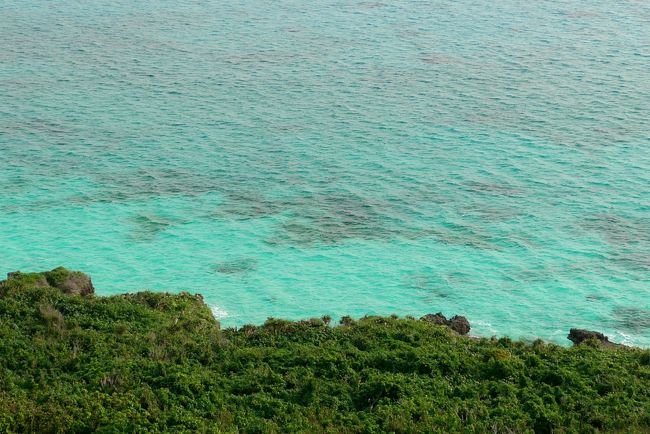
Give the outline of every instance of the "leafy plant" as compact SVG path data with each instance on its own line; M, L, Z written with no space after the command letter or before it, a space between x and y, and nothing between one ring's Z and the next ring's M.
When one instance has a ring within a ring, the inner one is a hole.
M52 285L66 280L65 271L57 270L55 278L34 273L20 275L0 284L0 432L299 432L542 432L648 432L650 428L650 350L610 349L594 344L568 348L537 341L531 344L506 339L477 339L458 336L445 327L419 320L390 317L343 318L342 326L331 326L329 317L295 322L270 318L264 325L222 330L199 295L146 292L108 297L67 295Z

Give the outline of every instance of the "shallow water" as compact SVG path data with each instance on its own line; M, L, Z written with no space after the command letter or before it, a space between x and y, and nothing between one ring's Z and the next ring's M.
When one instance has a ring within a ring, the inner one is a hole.
M201 292L225 326L261 321L270 316L294 318L327 315L458 313L468 316L476 334L548 339L565 344L569 327L595 328L622 342L650 347L650 3L637 1L435 1L366 2L318 0L311 2L122 1L101 2L6 0L0 4L0 270L42 270L61 265L90 272L100 295L145 289Z

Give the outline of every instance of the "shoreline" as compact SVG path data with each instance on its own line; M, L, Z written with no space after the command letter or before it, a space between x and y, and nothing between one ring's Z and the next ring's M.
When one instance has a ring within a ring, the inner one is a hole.
M96 297L90 276L61 268L42 273L12 273L0 286L0 431L21 432L400 432L646 432L650 427L650 351L608 344L604 337L574 330L572 336L578 345L568 348L538 340L529 343L505 338L477 338L468 335L471 327L466 318L429 314L419 319L391 316L343 317L336 327L329 316L297 321L269 318L262 324L222 329L200 294L144 292Z
M163 291L140 291L104 296L95 294L95 289L92 283L91 277L81 272L68 270L63 267L58 267L50 271L44 272L30 272L24 273L20 271L8 272L6 280L0 282L0 287L3 283L13 280L28 279L38 286L58 288L66 294L109 298L114 297L127 297L150 292L172 296L179 295L196 297L210 312L214 320L220 324L220 319L215 313L214 307L205 303L203 295L199 293L193 294L183 291L175 294ZM426 314L419 318L419 321L425 321L437 325L445 326L460 336L477 340L488 339L486 340L505 339L526 344L532 344L536 342L542 342L566 348L571 347L561 345L541 338L519 339L513 339L508 336L482 336L470 334L471 324L465 316L455 315L448 320L440 311L434 314ZM608 336L598 331L576 328L570 328L566 337L575 346L590 341L599 343L607 348L646 349L642 347L612 342ZM326 325L330 326L332 318L327 315L319 318L306 318L291 320L270 317L262 324L247 323L240 326L234 326L223 328L236 330L246 328L262 326L268 322L277 320L302 324L327 318ZM371 318L386 318L401 319L418 321L412 314L401 317L395 314L389 315L368 315L355 319L348 315L341 316L338 326L349 324L354 321ZM60 276L75 276L62 283L66 278ZM47 275L54 275L58 278L48 278Z

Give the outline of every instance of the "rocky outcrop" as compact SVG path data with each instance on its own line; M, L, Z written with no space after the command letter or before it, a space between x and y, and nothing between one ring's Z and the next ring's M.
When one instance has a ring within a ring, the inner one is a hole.
M600 332L581 329L571 328L567 338L575 344L573 345L578 345L586 341L593 340L597 341L608 347L617 348L625 347L625 345L619 344L614 343L609 341L609 338Z
M427 314L420 318L420 320L430 322L439 325L447 325L448 321L446 318L441 312L434 314Z
M6 283L14 283L19 284L23 282L35 287L51 287L56 288L69 295L77 295L86 296L94 294L95 290L90 277L82 272L72 271L66 269L61 266L50 271L41 273L23 273L19 271L8 273L6 281L0 282L0 286Z
M460 335L464 335L468 334L471 328L468 320L463 316L459 316L457 315L448 320L442 313L439 312L435 314L427 314L420 318L421 320L433 323L439 325L444 325L448 327Z
M471 329L469 321L463 316L455 316L450 319L448 327L455 331L461 335L467 335Z

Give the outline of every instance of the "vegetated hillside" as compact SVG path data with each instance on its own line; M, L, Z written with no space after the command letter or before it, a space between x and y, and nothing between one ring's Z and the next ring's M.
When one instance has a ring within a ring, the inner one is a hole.
M263 325L221 330L200 296L148 292L110 297L95 297L89 280L59 268L48 273L19 274L0 284L0 432L461 432L647 432L650 428L650 350L610 349L593 342L568 349L539 341L529 344L503 339L474 339L459 336L447 328L421 320L371 317L333 327L320 319L298 322L270 319Z

